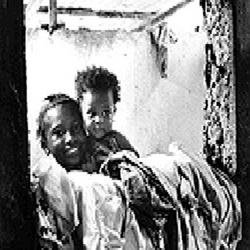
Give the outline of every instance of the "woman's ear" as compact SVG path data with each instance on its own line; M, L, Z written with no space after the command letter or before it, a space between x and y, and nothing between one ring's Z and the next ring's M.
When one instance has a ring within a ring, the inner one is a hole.
M46 155L50 155L50 152L48 148L46 148L48 147L44 148L44 152L45 150Z
M47 142L45 138L41 138L41 146L47 156L48 155L50 154L50 151L47 146Z

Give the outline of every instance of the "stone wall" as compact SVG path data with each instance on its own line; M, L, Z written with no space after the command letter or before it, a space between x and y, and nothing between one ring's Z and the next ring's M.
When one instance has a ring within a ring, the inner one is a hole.
M201 3L203 7L206 24L206 27L210 42L206 47L206 56L207 56L205 80L207 85L207 93L205 109L206 119L206 123L204 127L204 150L207 156L209 162L233 175L233 179L238 188L237 193L241 202L242 214L242 239L237 247L238 250L250 249L250 166L250 156L249 152L250 146L250 77L250 2L243 0L232 1L228 0L203 0Z
M204 108L205 112L204 139L204 152L209 163L225 171L231 175L235 174L236 168L236 141L235 118L235 92L233 66L233 27L232 8L230 1L218 0L205 0L200 2L203 6L205 21L205 25L208 37L208 42L205 47L206 55L205 78L206 88L207 88Z

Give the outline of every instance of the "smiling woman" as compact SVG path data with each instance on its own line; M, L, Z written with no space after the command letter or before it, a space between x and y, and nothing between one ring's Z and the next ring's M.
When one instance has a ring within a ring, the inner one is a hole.
M86 162L86 150L87 138L85 124L83 121L82 114L80 110L80 106L76 103L76 101L64 94L54 94L45 98L44 103L39 114L37 134L43 149L47 155L52 154L56 156L56 161L69 171L72 168L79 167Z
M143 244L151 244L148 239L139 228L136 221L134 220L132 210L126 215L128 209L124 200L123 187L109 178L96 174L90 175L85 172L93 173L98 171L93 163L86 161L93 159L89 157L86 145L86 135L85 128L78 103L69 97L63 94L56 94L45 97L45 103L40 110L38 129L37 133L40 139L41 145L47 155L37 165L32 168L33 183L35 188L38 207L37 211L39 215L39 228L40 242L41 246L50 249L78 249L77 247L80 243L80 250L84 247L87 249L103 249L108 246L113 244L124 245L134 247L129 250L137 250L136 244L142 244L139 239L143 238ZM122 225L131 222L125 221L128 215L134 226L133 230L126 226L121 233ZM131 235L124 241L122 234L126 234Z
M95 165L87 165L87 147L86 149L87 142L86 129L78 103L67 95L63 94L53 94L45 98L43 105L39 114L37 134L42 148L46 154L45 158L50 158L52 155L59 164L67 171L76 170L83 170L87 172L92 172ZM67 245L63 246L72 250L77 243L69 231L67 235L70 238L65 243L61 235L61 229L59 225L63 224L60 216L55 218L55 211L49 207L48 209L44 194L45 190L42 190L37 187L36 192L37 203L38 207L37 211L39 216L39 231L41 247L46 247L49 249L55 249L52 247L60 247L60 245ZM32 169L33 180L34 187L36 184L37 178L41 178L37 181L41 184L41 179L49 168L49 163L44 169L39 164L39 168L33 167ZM56 206L58 197L52 203L52 208L56 207L56 211L64 209L65 206ZM70 186L63 182L62 190L66 190L70 188ZM60 198L59 190L50 185L50 186ZM67 193L67 199L70 199L70 193ZM51 170L48 175L51 179ZM87 166L93 167L88 170ZM54 175L55 181L58 178Z
M54 107L47 109L42 118L40 115L41 128L43 136L42 140L46 150L48 154L51 153L57 155L56 159L61 165L69 170L68 168L76 165L80 166L85 161L84 154L86 150L86 134L80 110L76 103L72 101L71 102L66 100L65 95L59 98L55 96L51 96L47 98L49 99L55 97L56 101L50 103L54 103Z

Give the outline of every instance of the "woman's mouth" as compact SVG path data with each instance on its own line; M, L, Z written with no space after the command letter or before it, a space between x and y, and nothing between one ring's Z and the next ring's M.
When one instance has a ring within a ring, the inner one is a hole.
M70 148L66 148L65 153L68 155L73 155L78 154L79 151L78 147L68 147Z

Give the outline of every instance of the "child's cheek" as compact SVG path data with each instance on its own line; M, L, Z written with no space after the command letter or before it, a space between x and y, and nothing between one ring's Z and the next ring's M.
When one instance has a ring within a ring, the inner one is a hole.
M91 126L87 127L88 134L93 136L96 137L96 131L94 127L95 126Z
M108 121L104 124L104 128L106 132L110 132L112 129L112 123Z

